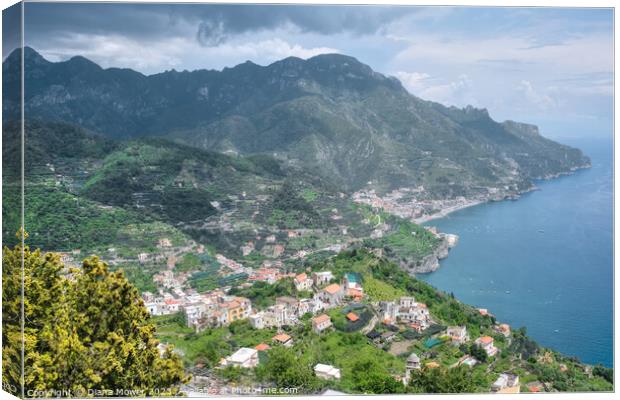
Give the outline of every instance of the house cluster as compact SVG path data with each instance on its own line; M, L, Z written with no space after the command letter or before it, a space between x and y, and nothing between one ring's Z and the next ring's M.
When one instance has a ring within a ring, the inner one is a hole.
M426 304L415 301L414 297L402 297L397 301L383 301L379 302L379 312L385 324L393 324L397 322L407 324L412 329L418 332L421 332L428 328L432 322L432 320Z
M259 282L259 281L268 283L273 284L280 280L291 276L291 274L283 273L279 268L275 267L268 266L264 266L257 269L251 270L248 279L249 282Z
M279 328L286 325L293 325L298 323L301 316L308 312L314 312L316 306L312 299L298 299L288 296L276 297L276 304L264 310L255 313L249 316L250 324L257 329L262 329L274 327Z
M182 289L190 276L190 272L184 272L175 274L173 270L167 269L153 276L153 282L159 287L166 289Z
M249 299L241 297L227 295L222 289L200 294L196 293L187 294L179 290L175 290L176 297L169 293L156 297L148 292L144 292L142 296L146 307L151 315L165 315L183 312L187 326L195 329L198 331L208 327L214 327L225 326L237 320L248 318L252 312L252 305Z
M374 208L382 209L390 213L403 218L415 218L420 217L428 206L416 199L416 195L424 192L424 187L417 188L401 188L393 191L381 197L376 192L374 189L359 191L353 194L352 199L355 203L368 205Z
M313 292L313 296L309 298L297 298L289 296L284 296L276 298L275 304L263 310L250 315L249 319L252 326L257 329L261 329L274 327L279 328L286 325L293 325L299 323L301 317L308 313L316 315L325 310L340 306L348 299L356 301L364 297L361 276L355 273L346 273L340 283L334 283L334 274L330 271L319 271L311 274L301 273L295 276L293 281L298 291ZM313 330L318 333L332 326L332 322L325 313L312 319Z

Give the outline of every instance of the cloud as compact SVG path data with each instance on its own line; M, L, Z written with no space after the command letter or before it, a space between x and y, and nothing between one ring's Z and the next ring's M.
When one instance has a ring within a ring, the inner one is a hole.
M297 33L314 33L325 35L344 33L355 35L363 35L376 33L403 16L421 12L420 8L412 7L293 5L244 5L210 4L137 4L109 3L105 4L89 3L33 3L28 5L28 35L32 37L54 34L107 34L111 32L134 39L163 38L179 35L186 35L189 29L196 40L205 47L214 47L224 43L239 35L286 28Z
M449 105L453 105L461 107L468 105L478 106L480 105L475 96L475 92L473 80L466 74L461 74L454 80L446 82L436 77L433 77L427 73L398 71L394 74L403 84L408 91L413 94L424 99L433 101Z
M303 33L316 33L325 35L336 34L346 32L357 35L372 34L385 28L391 22L418 11L412 7L351 6L257 5L234 6L230 5L210 5L203 8L193 7L185 17L191 22L194 18L200 19L199 37L203 39L201 43L209 45L210 41L206 39L207 35L213 33L217 41L239 34L277 29L285 27ZM174 9L180 15L184 14L184 9ZM215 33L210 29L216 27Z
M307 47L278 38L254 41L246 40L231 41L214 47L203 47L192 39L174 37L147 43L118 35L76 34L56 39L55 46L41 50L42 55L51 61L61 61L76 55L82 55L105 67L129 67L144 73L154 73L169 69L194 69L215 68L220 69L227 66L233 66L248 60L265 65L289 56L293 56L305 59L319 54L330 53L339 53L339 49L327 47Z
M420 91L427 87L428 80L431 78L429 74L425 73L417 72L411 72L399 71L394 74L402 83L409 92L416 95L416 92Z
M209 47L214 47L218 46L222 44L228 40L228 36L225 30L223 21L204 21L200 23L198 28L197 37L198 42L204 46Z
M552 97L546 94L542 93L535 89L531 82L526 80L522 80L518 86L517 91L521 93L525 98L526 101L538 108L544 111L557 106L557 101Z

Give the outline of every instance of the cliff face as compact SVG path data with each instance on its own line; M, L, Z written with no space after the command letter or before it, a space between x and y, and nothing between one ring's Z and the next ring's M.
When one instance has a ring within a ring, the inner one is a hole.
M440 267L439 260L446 258L449 254L449 250L458 243L458 236L453 234L438 233L438 235L442 240L435 250L430 254L415 262L400 261L400 267L406 271L411 275L415 275L417 273L432 273Z

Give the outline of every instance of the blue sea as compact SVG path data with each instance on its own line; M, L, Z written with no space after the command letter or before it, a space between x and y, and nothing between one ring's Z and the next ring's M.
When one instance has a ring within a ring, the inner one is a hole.
M589 363L613 367L613 166L613 146L610 140L564 142L581 149L592 159L592 168L552 180L535 182L540 190L523 195L519 200L488 203L461 210L441 219L430 221L425 225L437 226L443 232L459 234L460 241L436 272L419 277L441 290L453 293L461 301L483 308L488 308L498 319L515 327L525 326L529 335L541 344Z

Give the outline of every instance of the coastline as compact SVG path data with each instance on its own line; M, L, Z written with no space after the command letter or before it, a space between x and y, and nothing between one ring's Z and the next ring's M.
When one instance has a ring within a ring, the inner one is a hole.
M592 365L599 363L612 368L614 363L605 355L606 333L596 340L597 344L583 346L572 343L585 340L590 334L587 329L580 329L578 323L569 318L559 317L565 311L583 303L567 290L545 290L550 282L557 282L562 287L570 287L578 282L600 288L600 297L609 295L608 287L596 280L589 281L580 270L579 263L571 263L571 259L558 261L556 257L550 256L540 261L546 248L560 248L564 246L576 246L566 248L568 254L582 254L574 243L564 241L565 236L549 246L536 244L533 252L523 256L525 261L514 262L510 260L520 259L518 250L523 248L524 232L532 232L531 243L558 240L556 233L565 234L563 215L571 216L577 200L564 203L563 198L575 199L582 191L587 199L595 180L591 177L608 176L598 163L596 167L584 167L556 176L547 176L534 182L543 190L539 195L523 197L524 205L505 205L490 213L476 209L475 216L468 217L467 213L437 223L437 228L445 232L464 233L468 250L463 249L454 261L441 264L440 270L446 268L451 271L434 274L421 274L420 278L441 290L454 291L455 295L465 303L487 308L503 319L515 324L528 326L529 334L536 340L542 340L543 345L566 354L579 357L584 362ZM520 277L514 276L510 279L503 277L502 269L515 270L517 264L524 264L529 274L541 272L535 282L525 278L528 286L523 286ZM493 233L510 225L508 215L513 216L518 228L509 232L505 238L495 240ZM598 332L608 332L607 324L603 322L608 316L602 310L592 322ZM533 295L533 300L527 300L527 306L521 311L514 310L511 304L519 304L521 300L516 301L511 296L528 297ZM471 257L477 252L483 251L486 245L499 250L487 256ZM561 282L554 276L557 266L546 269L546 265L562 264ZM608 310L604 307L598 307L603 300L591 300L586 308ZM487 229L474 233L466 227L474 224L484 225ZM605 271L610 261L600 260L597 265L602 265L598 272ZM551 183L564 175L569 179L558 179L565 183ZM588 221L600 221L592 218L588 213ZM495 275L488 271L499 270ZM490 281L496 286L488 287ZM585 229L594 228L587 224ZM548 222L542 216L551 218ZM501 267L494 269L494 263ZM552 211L544 210L552 206ZM595 218L602 213L595 213ZM587 244L589 250L593 245ZM552 186L545 186L549 182Z
M569 171L559 172L560 173L546 175L542 177L532 178L532 186L529 188L516 193L507 195L501 199L491 197L484 199L472 199L463 204L461 204L445 208L436 213L412 219L411 221L417 224L422 225L430 221L446 217L450 214L467 208L490 202L510 200L515 201L519 199L521 195L531 192L539 190L539 187L534 183L537 181L548 181L567 176L570 176L582 170L592 168L592 164L588 163L580 166L572 167Z
M413 219L412 222L421 225L428 222L436 219L443 218L454 212L471 207L489 202L490 198L485 200L473 200L469 201L464 204L454 206L443 209L436 213L428 215Z
M572 168L568 171L543 177L533 181L530 187L519 192L507 194L500 198L494 197L470 199L461 204L451 206L442 209L434 214L426 215L411 220L412 222L422 226L429 222L449 216L450 214L464 209L491 202L499 202L507 200L515 201L520 199L523 194L529 193L540 189L535 183L536 180L545 181L553 180L561 177L574 175L577 171L585 169L592 168L590 163L581 166ZM449 256L449 249L455 246L456 242L448 247L445 236L443 245L424 258L421 266L412 269L408 271L414 274L429 274L435 271L441 267L440 261ZM452 235L448 232L444 232L443 235ZM407 270L407 268L402 269Z

